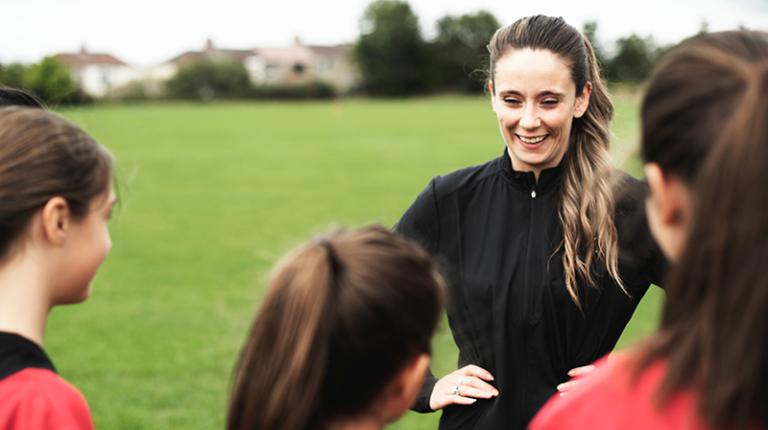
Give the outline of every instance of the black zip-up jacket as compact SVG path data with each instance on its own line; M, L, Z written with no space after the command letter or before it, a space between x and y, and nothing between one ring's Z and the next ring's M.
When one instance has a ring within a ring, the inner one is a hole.
M617 189L615 222L619 240L619 271L628 295L607 275L598 274L598 287L581 290L583 312L574 304L565 287L562 263L562 229L558 217L563 165L542 171L537 183L532 172L515 172L505 150L503 156L479 166L467 168L433 179L399 221L396 230L422 244L439 262L448 282L448 317L451 330L459 351L459 368L473 363L493 373L500 396L489 400L479 399L473 406L453 405L444 408L439 429L524 429L543 403L556 393L556 385L568 380L567 370L591 363L612 350L640 300L651 283L659 284L666 263L648 231L644 210L645 184L624 174ZM413 410L430 412L429 399L436 380L430 372Z

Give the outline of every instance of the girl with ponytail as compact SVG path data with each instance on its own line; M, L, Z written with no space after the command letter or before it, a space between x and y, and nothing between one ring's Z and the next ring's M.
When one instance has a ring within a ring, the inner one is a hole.
M448 319L459 350L459 370L438 379L428 374L414 410L427 412L443 408L440 429L523 429L549 397L574 385L568 377L589 372L591 363L611 350L651 282L659 284L665 263L645 224L642 199L646 187L640 182L611 168L609 157L610 129L613 107L599 73L599 67L589 41L561 18L531 15L497 31L488 45L490 56L488 91L505 146L502 157L434 179L403 216L396 229L421 243L444 263L448 284Z
M420 389L429 360L430 344L442 306L442 281L431 258L417 245L381 227L369 227L356 230L339 230L318 238L296 249L278 263L271 277L269 288L242 352L235 374L227 427L232 430L270 430L379 429L405 412Z
M768 181L768 32L734 31L697 36L686 41L664 56L654 72L642 104L642 153L651 194L647 201L649 225L667 257L675 263L665 286L667 293L660 330L653 338L626 353L616 355L565 398L553 400L534 422L533 429L629 428L744 429L768 428L768 284L764 273L768 257L768 194L764 188Z

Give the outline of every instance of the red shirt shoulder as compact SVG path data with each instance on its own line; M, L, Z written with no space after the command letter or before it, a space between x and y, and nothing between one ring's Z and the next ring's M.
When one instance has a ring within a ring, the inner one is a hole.
M0 381L0 428L12 430L19 429L29 430L48 429L75 430L92 430L94 427L89 408L83 395L72 385L51 370L35 368L28 368L11 375Z
M597 364L597 369L583 379L582 383L565 396L556 395L544 406L531 424L532 430L565 429L610 429L619 428L623 430L644 429L706 429L696 413L697 404L693 393L686 391L676 394L662 408L657 408L654 400L656 393L662 382L666 366L663 362L654 363L641 373L636 380L632 378L632 361L630 355L620 353L601 360Z

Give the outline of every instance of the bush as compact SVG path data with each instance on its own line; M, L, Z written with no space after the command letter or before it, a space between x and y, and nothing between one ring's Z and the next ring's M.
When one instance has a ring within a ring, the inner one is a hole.
M336 98L336 92L334 87L324 82L310 82L310 83L299 85L285 86L263 85L254 87L251 92L251 97L257 99L286 100L328 99Z
M158 98L151 96L145 83L140 81L131 81L131 82L113 89L109 94L106 100L113 102L117 102L132 103L152 100Z
M79 104L91 102L93 100L85 94L76 86L71 77L68 68L53 57L46 57L40 63L32 65L24 72L22 80L22 87L30 91L44 101L49 105L54 106L58 104Z
M24 85L23 80L24 76L27 71L28 67L22 64L16 63L4 66L0 65L0 85L2 85L14 88L23 88Z
M238 99L247 97L251 90L250 78L243 64L238 62L220 62L202 61L180 69L166 84L167 94L170 98L207 101L217 99Z

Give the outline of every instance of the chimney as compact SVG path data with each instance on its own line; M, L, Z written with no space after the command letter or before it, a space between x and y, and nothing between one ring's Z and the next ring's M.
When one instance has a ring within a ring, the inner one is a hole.
M206 52L210 52L215 50L213 42L211 38L210 37L206 39L205 50Z

